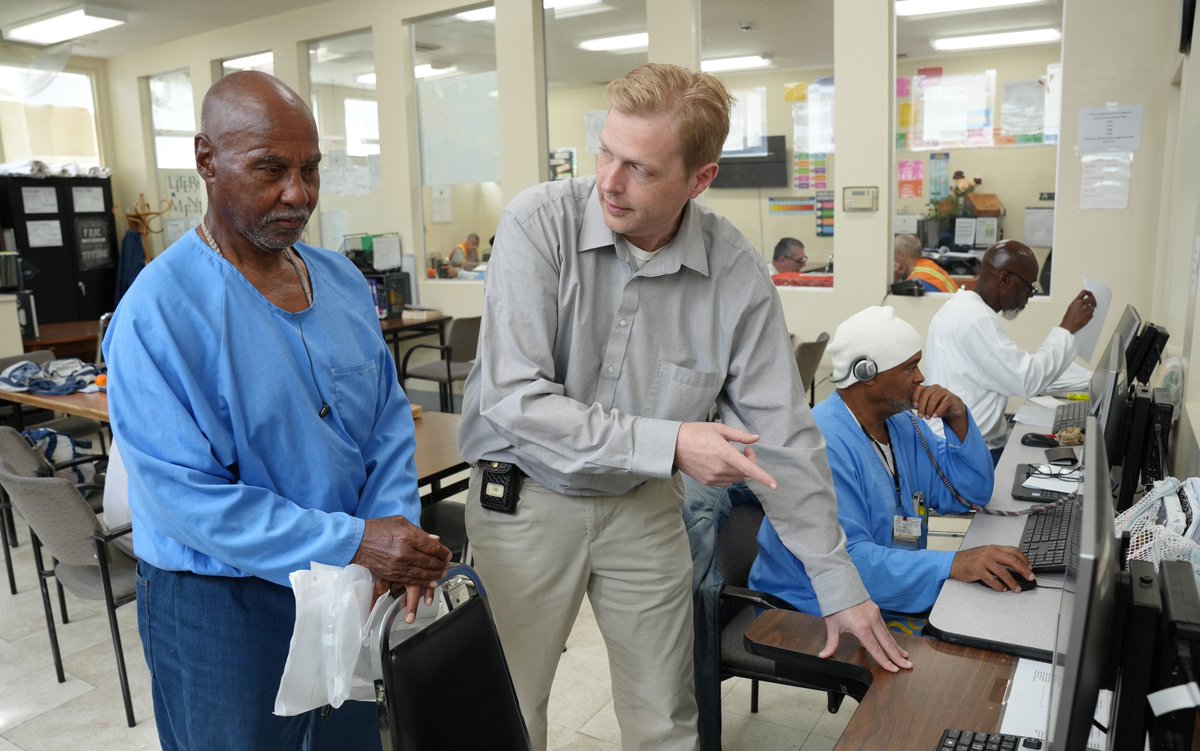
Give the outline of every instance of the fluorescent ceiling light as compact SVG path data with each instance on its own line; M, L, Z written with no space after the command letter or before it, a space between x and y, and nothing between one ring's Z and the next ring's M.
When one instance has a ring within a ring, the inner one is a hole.
M771 59L758 55L745 56L704 60L700 62L702 71L713 73L717 72L734 71L767 67L771 65Z
M450 66L443 68L435 68L429 64L422 64L414 67L414 76L419 79L448 75L457 72L457 66Z
M599 4L602 0L544 0L543 10L571 10L588 6ZM494 22L496 17L495 5L489 7L458 13L455 17L461 20L471 22L479 22L483 21Z
M222 61L222 66L226 68L241 70L250 70L265 66L271 66L273 63L273 53L269 51L231 59Z
M899 17L906 16L919 16L943 14L964 13L976 11L1040 3L1045 0L895 0L895 15Z
M934 49L940 51L954 51L973 50L985 48L1053 43L1061 41L1061 31L1052 28L1030 30L935 39L930 42Z
M626 52L632 52L648 48L648 32L637 33L597 38L583 41L577 44L578 48L589 51Z
M376 72L369 72L367 73L360 74L355 77L356 82L369 86L376 86Z
M126 14L120 11L89 5L81 5L71 9L12 26L3 29L3 37L8 40L46 46L88 35L123 24L128 20Z

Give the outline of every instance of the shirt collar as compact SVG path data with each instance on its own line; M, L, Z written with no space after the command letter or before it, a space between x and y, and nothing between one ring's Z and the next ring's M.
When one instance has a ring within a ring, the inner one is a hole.
M684 215L679 230L668 244L656 252L656 259L647 264L642 270L644 276L659 276L677 272L681 266L686 266L706 276L710 272L699 212L690 198L684 208ZM623 251L618 251L614 233L605 222L598 194L598 187L594 185L586 204L579 235L578 253L610 247L621 256Z

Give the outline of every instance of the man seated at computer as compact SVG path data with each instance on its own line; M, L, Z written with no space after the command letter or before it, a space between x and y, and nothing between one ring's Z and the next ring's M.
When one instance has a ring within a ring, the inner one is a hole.
M807 263L807 257L803 242L796 238L790 237L783 237L774 248L772 263L772 278L794 276L802 273Z
M455 246L452 250L449 257L449 264L453 267L459 267L470 270L480 263L478 250L480 239L477 233L470 233L465 241Z
M939 384L959 395L980 427L996 462L1008 436L1005 409L1010 396L1032 397L1046 390L1067 370L1077 355L1075 335L1092 317L1097 302L1091 292L1081 291L1068 307L1060 324L1051 329L1035 353L1024 352L1007 334L999 319L1011 320L1020 313L1037 290L1038 262L1029 247L1014 240L1006 240L990 247L983 257L981 272L974 290L959 290L934 316L929 327L926 355L928 382Z
M979 581L996 590L1021 591L1017 578L1034 579L1029 563L1015 547L987 546L951 552L927 550L927 511L962 513L966 507L952 496L949 484L969 503L987 505L992 495L993 469L983 438L961 399L943 387L922 385L920 335L910 324L896 317L891 307L870 307L850 317L838 327L828 348L833 366L832 381L838 390L813 409L813 416L825 440L837 496L839 519L847 538L847 548L873 601L889 613L921 614L931 609L945 580ZM783 543L769 519L764 521L758 535L759 553L750 573L749 587L779 596L803 612L819 614L810 579L801 561ZM941 418L947 428L942 439L921 419Z
M958 286L952 279L949 273L934 261L922 257L922 243L915 234L900 234L895 237L893 258L894 264L894 282L909 280L918 280L927 292L945 292L952 293L957 291Z

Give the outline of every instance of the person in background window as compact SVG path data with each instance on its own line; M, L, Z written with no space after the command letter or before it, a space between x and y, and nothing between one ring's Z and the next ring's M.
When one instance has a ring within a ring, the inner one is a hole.
M807 263L807 257L803 242L795 238L789 237L784 237L775 246L772 260L773 274L794 273L799 273L803 271Z
M480 239L476 233L470 233L464 242L457 245L451 252L449 258L449 264L453 267L459 267L470 270L480 263L478 250Z
M934 261L921 257L922 243L916 235L908 234L900 234L894 238L894 283L910 279L920 281L928 292L956 292L958 287L945 270Z

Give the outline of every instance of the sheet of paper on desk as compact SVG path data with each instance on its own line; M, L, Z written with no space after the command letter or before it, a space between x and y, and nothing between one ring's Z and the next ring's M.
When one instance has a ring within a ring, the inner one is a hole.
M1085 277L1081 281L1084 290L1091 291L1096 300L1096 307L1093 312L1093 317L1086 325L1075 334L1078 356L1089 363L1092 359L1111 303L1112 295L1111 288L1102 282Z
M1078 470L1071 470L1064 472L1063 468L1050 465L1044 464L1035 466L1040 475L1030 475L1022 484L1025 488L1046 490L1065 493L1069 493L1078 491L1079 482L1082 478L1082 472Z
M1043 396L1038 396L1026 400L1018 410L1014 417L1015 422L1023 424L1048 426L1052 425L1056 408L1064 402L1053 397Z
M1045 740L1049 717L1050 688L1053 674L1052 666L1048 663L1023 658L1018 661L1011 680L999 732ZM1104 725L1108 724L1111 691L1101 690L1096 705L1095 718ZM1093 725L1087 743L1089 749L1103 750L1107 746L1105 734Z

